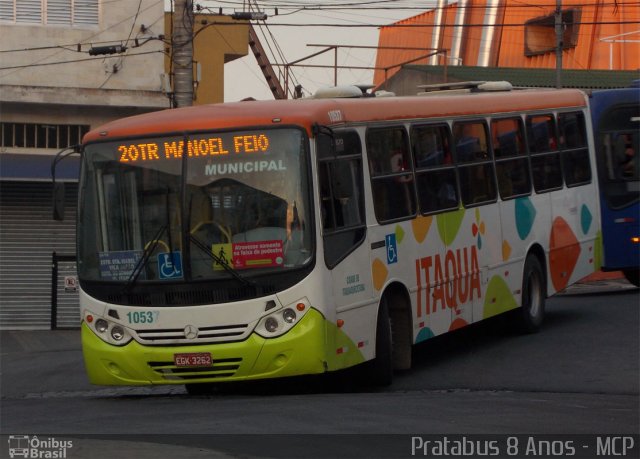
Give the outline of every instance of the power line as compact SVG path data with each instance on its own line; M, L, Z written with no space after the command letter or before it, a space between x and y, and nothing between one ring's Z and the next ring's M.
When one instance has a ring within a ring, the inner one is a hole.
M282 3L282 0L278 3L271 4L263 0L261 3L266 4L265 8L276 8L286 10L379 10L390 11L417 10L427 12L442 9L446 9L454 6L461 9L471 10L475 9L480 10L504 8L517 9L531 8L532 9L551 8L555 7L555 0L548 0L548 3L522 3L518 5L502 5L498 6L484 5L464 5L450 4L440 7L436 5L430 6L423 5L419 6L365 6L368 5L386 3L391 3L388 1L375 1L328 4L314 4L297 2L293 3ZM606 6L617 7L628 5L636 6L637 2L633 1L623 2L623 1L611 0L613 1L600 3L588 2L567 5L567 8L608 7ZM226 4L245 7L245 2L228 1L217 1L216 3Z
M93 57L62 61L50 62L43 62L20 65L3 67L0 67L0 71L5 70L22 69L36 67L74 63L88 61L94 61L98 60L114 58L114 59L121 58L121 59L145 55L157 53L166 54L161 50L157 50L155 51L151 51L125 55L103 56Z
M77 52L77 47L90 46L118 42L126 44L131 41L131 31L127 40L119 40L115 39L106 41L90 42L85 41L81 42L47 46L0 50L0 54L6 53L36 51L55 49ZM308 23L271 23L270 26L296 27L376 27L400 27L404 28L421 27L427 27L432 24L399 24L395 23L385 24L359 23L349 24ZM640 19L633 21L608 21L576 22L575 25L609 25L640 24ZM441 27L514 27L523 26L523 24L497 24L493 25L479 24L442 24ZM338 8L326 7L319 6L300 8L293 12L280 15L285 16L301 11L331 11ZM581 6L612 6L637 5L637 2L614 2L603 4L584 4ZM340 9L363 9L367 10L390 9L407 9L407 7L379 8L348 8ZM528 7L541 9L542 5L523 4L516 8ZM209 22L205 25L235 25L232 23ZM223 2L218 3L229 3L243 5L244 2ZM424 11L425 7L410 7L410 9L419 9ZM466 8L487 8L478 6L467 6ZM131 18L130 17L109 28L114 27ZM434 7L427 10L426 12L438 9ZM582 5L571 5L572 8ZM363 2L367 3L381 3L379 2ZM93 35L98 35L107 29ZM212 10L206 7L202 9Z
M269 27L309 27L342 28L416 28L433 27L432 23L414 24L400 24L396 23L388 24L374 24L370 23L348 24L322 23L271 23ZM441 24L440 27L446 28L463 27L525 27L524 23L503 23L495 24L471 23L465 24ZM640 18L639 20L623 21L596 21L572 22L571 25L629 25L640 24ZM208 22L205 26L234 26L234 23L220 22Z
M99 30L85 39L86 40L100 35L116 27L129 20L133 17L133 15L127 17L116 23L104 29ZM43 57L31 63L34 65L36 65L59 54L64 50L70 51L65 48L65 49L58 51ZM163 0L159 0L146 7L143 11L146 11L154 7L158 4L163 2ZM4 78L15 72L10 72L0 76ZM50 49L56 49L60 47L57 44ZM111 40L113 41L101 42L104 43L112 43L116 40ZM70 45L62 45L65 46L77 46L77 44L72 44ZM16 72L21 68L16 68ZM22 68L28 68L27 66Z

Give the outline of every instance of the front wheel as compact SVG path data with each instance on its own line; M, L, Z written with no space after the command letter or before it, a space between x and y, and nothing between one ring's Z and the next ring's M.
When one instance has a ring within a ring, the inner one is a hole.
M379 386L387 386L392 383L393 375L393 361L392 352L393 348L392 339L392 331L386 296L383 296L380 305L377 319L376 334L376 342L375 347L376 351L376 355L374 359L364 364L363 373L363 383L366 385Z
M539 260L536 256L531 255L526 258L523 275L522 298L522 304L517 313L517 320L520 330L526 333L532 333L537 332L540 328L544 318L546 293L544 271Z
M625 277L629 282L637 287L640 287L640 270L638 269L632 269L630 270L624 270L623 273Z

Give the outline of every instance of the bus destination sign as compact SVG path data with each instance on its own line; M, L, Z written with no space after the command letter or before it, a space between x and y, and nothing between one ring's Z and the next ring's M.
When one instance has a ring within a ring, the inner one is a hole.
M235 154L245 154L264 153L268 151L270 143L269 137L265 134L240 135L221 137L212 137L189 140L185 144L184 140L159 142L149 142L117 145L117 149L120 163L137 163L162 160L180 159L185 149L189 157L211 156Z

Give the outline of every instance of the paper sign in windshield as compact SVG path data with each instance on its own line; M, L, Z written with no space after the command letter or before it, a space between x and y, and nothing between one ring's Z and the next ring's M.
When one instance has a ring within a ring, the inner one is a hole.
M143 251L113 251L111 252L100 252L99 255L101 277L105 280L124 281L128 280L141 257ZM144 278L144 271L140 273L140 278Z
M273 240L269 241L262 241L238 243L233 243L233 264L236 269L271 267L282 266L284 253L282 240Z

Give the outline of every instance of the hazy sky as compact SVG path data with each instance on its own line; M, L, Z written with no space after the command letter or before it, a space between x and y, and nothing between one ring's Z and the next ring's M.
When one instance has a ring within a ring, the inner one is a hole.
M434 1L384 0L334 0L319 2L304 0L269 0L257 2L261 10L267 13L268 19L264 22L269 30L262 27L258 29L273 36L284 57L279 63L292 62L322 50L324 48L306 46L310 44L337 45L357 45L376 46L378 42L378 27L347 27L313 26L309 24L344 24L351 25L374 24L386 24L424 12L433 5ZM235 101L249 96L259 99L274 99L252 53L247 56L225 65L225 101ZM302 85L305 96L315 92L318 88L333 85L334 79L333 69L293 67L292 71L296 82ZM338 64L371 67L375 65L375 50L341 48L338 52ZM371 84L373 71L360 69L343 69L338 71L338 84ZM221 6L224 14L231 14L234 10L242 11L243 1L197 1L194 3L211 8L216 14ZM335 59L332 51L309 60L304 63L332 65ZM259 34L264 47L268 45ZM275 46L271 38L268 46ZM276 5L279 14L275 15Z

